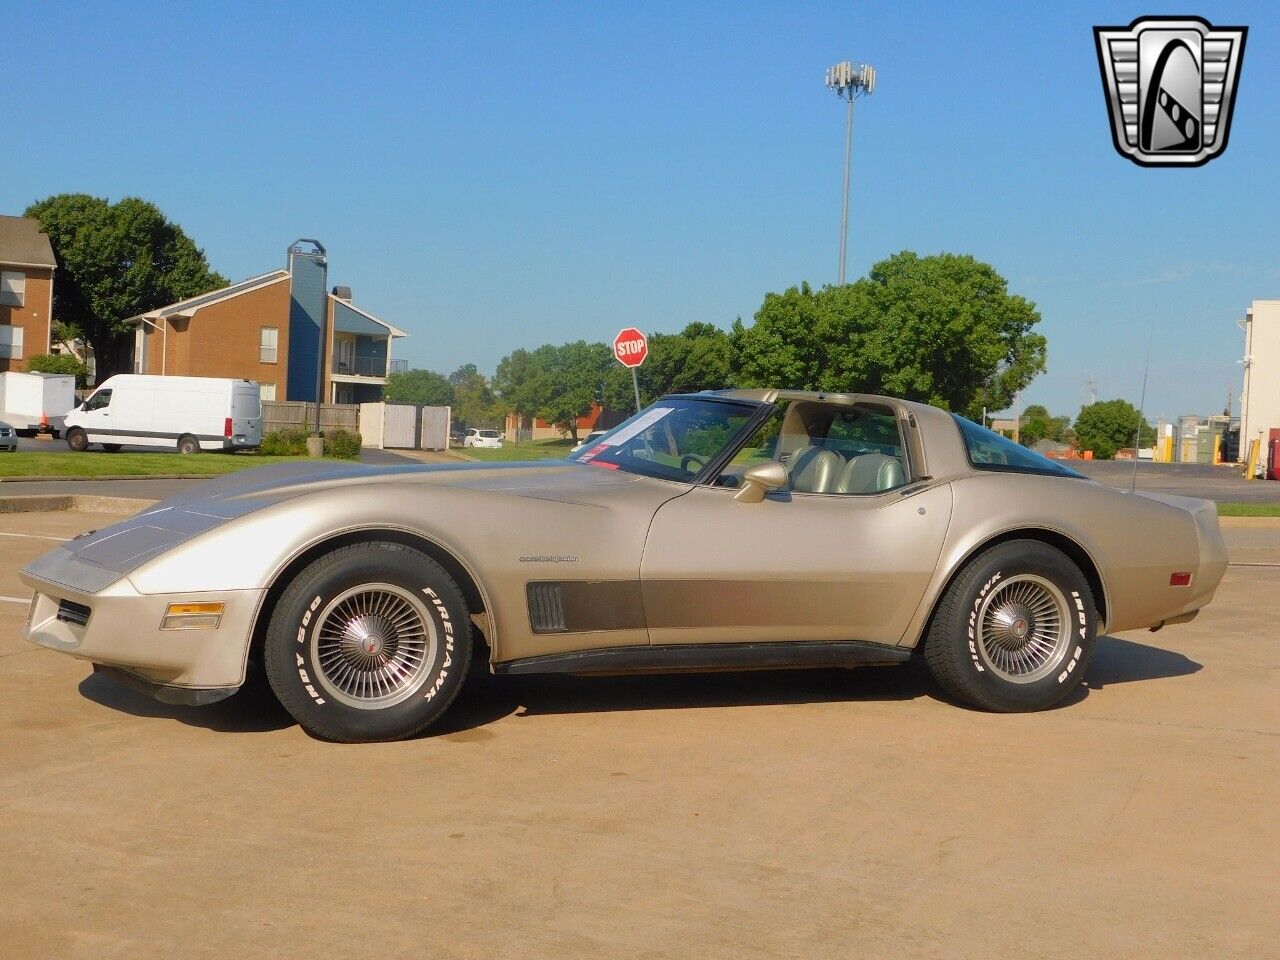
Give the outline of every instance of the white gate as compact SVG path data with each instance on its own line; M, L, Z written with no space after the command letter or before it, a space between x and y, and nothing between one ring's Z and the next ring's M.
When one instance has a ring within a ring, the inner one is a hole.
M419 449L430 450L447 450L451 413L451 409L446 406L425 406L420 409L420 431L417 445Z
M417 407L397 404L386 404L384 408L383 446L389 448L416 448Z

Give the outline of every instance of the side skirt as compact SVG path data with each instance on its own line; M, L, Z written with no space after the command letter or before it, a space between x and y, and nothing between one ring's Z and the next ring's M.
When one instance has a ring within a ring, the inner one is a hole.
M857 641L834 641L830 642L800 642L681 644L608 648L538 656L493 664L495 674L570 673L577 674L650 673L870 666L899 664L910 659L911 650Z

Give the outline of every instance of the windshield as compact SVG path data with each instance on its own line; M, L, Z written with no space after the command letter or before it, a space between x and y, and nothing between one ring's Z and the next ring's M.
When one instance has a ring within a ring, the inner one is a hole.
M964 440L970 464L976 469L983 470L1032 473L1081 478L1082 475L1003 436L957 415L953 415Z
M741 434L758 408L754 405L729 401L686 398L668 398L650 406L574 454L569 459L599 467L677 481L690 481L713 459L730 447Z

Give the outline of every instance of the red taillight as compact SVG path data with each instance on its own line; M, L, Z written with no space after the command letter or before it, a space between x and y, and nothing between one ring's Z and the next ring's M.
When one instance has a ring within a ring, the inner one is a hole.
M1171 574L1169 582L1171 586L1187 586L1191 583L1192 577L1192 573L1188 572L1175 572Z
M233 431L232 418L229 417L224 420L224 435L227 439L233 436Z

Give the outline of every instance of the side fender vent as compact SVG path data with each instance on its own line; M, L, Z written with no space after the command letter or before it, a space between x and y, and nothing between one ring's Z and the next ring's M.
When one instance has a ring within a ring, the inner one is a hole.
M562 590L560 583L529 583L527 587L527 596L531 628L534 633L546 633L567 632L564 614Z

